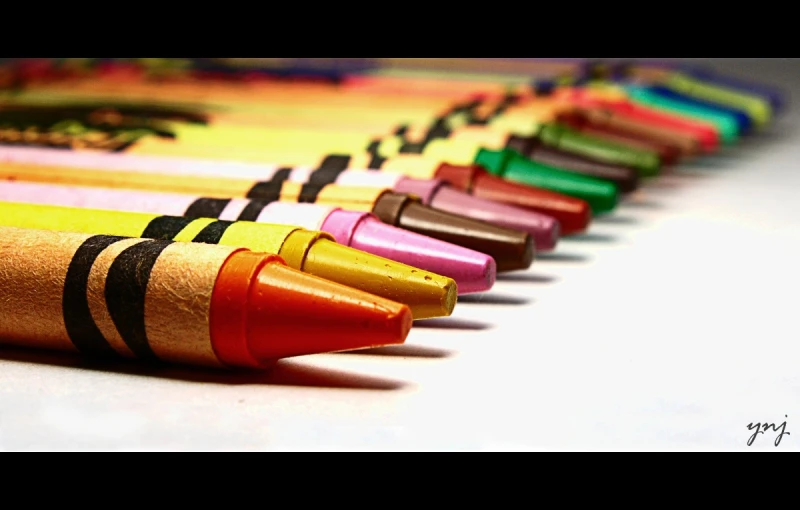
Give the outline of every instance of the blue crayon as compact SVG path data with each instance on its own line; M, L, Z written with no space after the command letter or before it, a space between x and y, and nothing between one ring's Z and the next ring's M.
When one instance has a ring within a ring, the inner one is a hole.
M651 92L660 96L680 101L695 106L701 106L705 108L724 113L734 116L739 127L739 132L743 134L749 133L753 126L753 120L743 111L725 106L715 103L695 98L675 91L667 87L656 85L652 85L645 88Z

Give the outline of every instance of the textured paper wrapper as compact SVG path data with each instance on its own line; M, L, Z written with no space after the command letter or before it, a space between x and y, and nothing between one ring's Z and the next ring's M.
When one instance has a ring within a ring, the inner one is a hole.
M0 231L0 342L34 348L78 351L68 336L63 318L62 301L63 288L68 268L75 252L90 235L69 234L2 227Z
M350 187L335 185L325 185L317 196L314 203L322 205L340 207L347 210L367 212L371 212L374 205L378 198L388 190L384 188L368 187ZM297 183L287 182L282 186L281 197L281 201L297 202L303 185Z
M0 341L22 346L73 351L77 350L70 339L64 323L62 299L67 272L76 250L93 235L0 227L0 295L3 304L0 308ZM227 259L238 248L188 243L173 243L161 252L152 268L144 296L144 324L149 347L162 361L221 367L212 347L209 326L210 300L219 270ZM116 352L125 357L133 356L111 318L105 297L108 270L123 250L148 240L124 239L108 246L93 261L87 284L87 300L92 317L105 338Z
M89 168L78 168L53 165L35 165L11 163L0 163L0 178L24 181L96 187L122 188L190 194L224 198L233 197L244 197L253 185L252 181L228 178L175 176L153 173L146 173L134 171L111 171Z
M239 248L234 247L212 246L190 243L175 243L166 249L153 268L145 302L145 313L148 339L153 350L161 359L172 362L222 366L214 352L211 342L209 324L210 300L217 276L226 259Z

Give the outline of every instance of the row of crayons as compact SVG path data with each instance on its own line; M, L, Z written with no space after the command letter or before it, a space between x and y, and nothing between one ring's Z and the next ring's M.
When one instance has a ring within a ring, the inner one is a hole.
M679 163L713 153L768 125L786 105L781 90L720 76L706 69L685 69L661 63L627 63L623 66L599 62L460 59L435 62L389 59L321 59L289 65L280 59L9 59L0 64L0 342L28 347L74 351L90 356L134 358L220 367L264 368L281 358L404 343L414 321L452 315L458 296L490 291L498 273L528 269L540 253L557 250L559 238L588 231L594 217L611 213L628 194Z

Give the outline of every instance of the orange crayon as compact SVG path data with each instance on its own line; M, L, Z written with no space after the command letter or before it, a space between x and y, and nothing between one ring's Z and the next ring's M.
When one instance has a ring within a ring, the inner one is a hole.
M280 257L233 247L161 240L0 227L0 342L25 347L76 352L95 357L120 357L222 368L266 368L279 358L403 343L411 327L412 315L407 306L291 269Z

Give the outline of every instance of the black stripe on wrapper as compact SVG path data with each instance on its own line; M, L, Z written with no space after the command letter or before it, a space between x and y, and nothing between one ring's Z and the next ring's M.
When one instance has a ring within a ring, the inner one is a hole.
M374 140L368 145L366 151L372 155L371 161L367 164L369 169L379 169L387 159L379 154L379 148L381 141L380 139Z
M231 199L208 198L204 197L196 200L187 208L183 215L183 216L191 218L218 218L231 201Z
M283 184L280 182L262 181L254 184L254 185L248 192L245 198L254 199L267 200L273 202L279 200Z
M223 220L219 220L209 224L200 231L192 240L192 242L211 244L218 244L227 229L233 222Z
M275 172L275 173L269 181L277 183L282 183L288 180L291 174L292 168L284 167Z
M308 182L310 184L322 186L334 183L342 173L348 168L350 161L350 156L344 155L328 155L323 160L318 169L314 170L310 175Z
M275 200L250 200L237 218L238 221L256 221L265 207L266 207Z
M265 200L272 202L279 200L283 184L289 178L292 168L280 168L269 180L256 182L246 195L246 198Z
M154 361L158 359L152 350L146 335L145 318L145 299L151 272L160 255L174 241L162 240L146 240L123 250L112 263L106 276L105 289L105 298L108 311L122 339L135 355L142 360Z
M147 226L142 233L140 237L151 239L171 240L196 219L184 217L160 216L153 219Z
M87 355L102 358L108 358L119 357L97 326L91 314L87 297L89 276L93 265L98 256L111 245L126 238L117 236L96 235L89 238L84 241L75 253L69 265L65 279L63 291L62 306L63 319L67 333L71 341L80 352Z
M299 203L314 203L317 201L319 193L324 189L325 185L304 184L301 188L297 201Z

